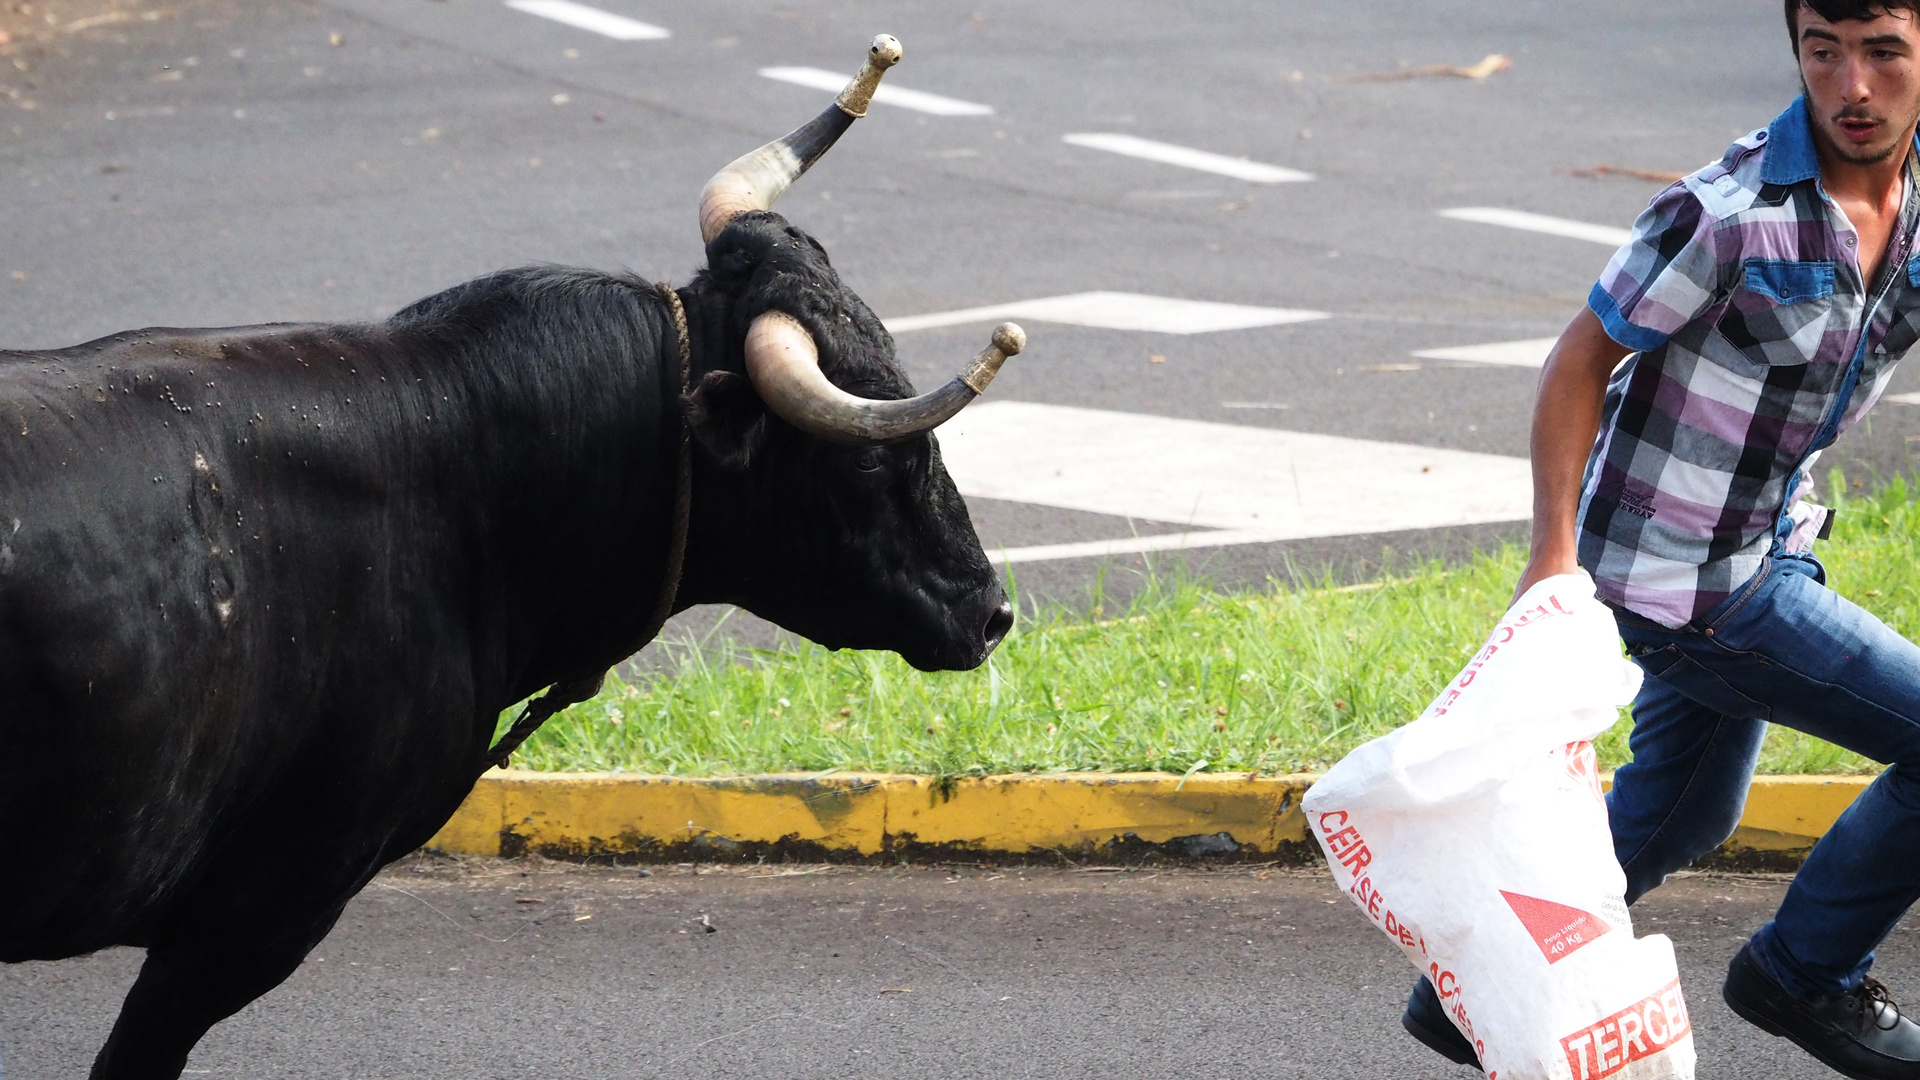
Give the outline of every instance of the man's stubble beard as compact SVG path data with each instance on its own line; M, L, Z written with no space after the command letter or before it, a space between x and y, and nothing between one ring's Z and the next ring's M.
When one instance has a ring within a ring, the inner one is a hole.
M1862 154L1851 151L1831 127L1843 119L1877 119L1871 113L1844 107L1837 115L1823 120L1816 119L1814 126L1836 156L1845 163L1860 166L1877 165L1888 160L1915 136L1916 125L1920 123L1920 108L1900 130L1902 134L1894 139L1882 150ZM1801 78L1803 95L1810 115L1814 112L1813 97L1802 74Z

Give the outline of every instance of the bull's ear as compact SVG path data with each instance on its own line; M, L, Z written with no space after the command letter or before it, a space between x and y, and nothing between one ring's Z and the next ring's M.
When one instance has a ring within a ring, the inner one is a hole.
M704 376L692 394L681 399L683 415L698 443L725 468L739 470L747 468L767 439L768 415L765 407L747 377L729 371L713 371Z

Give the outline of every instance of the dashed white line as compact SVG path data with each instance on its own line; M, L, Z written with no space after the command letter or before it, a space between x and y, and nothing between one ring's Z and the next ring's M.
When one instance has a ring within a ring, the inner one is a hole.
M942 116L990 116L994 111L991 106L903 88L890 84L883 84L874 92L874 102ZM837 92L845 88L850 79L849 75L808 67L770 67L761 69L758 73L767 78L815 89Z
M898 333L1015 318L1107 329L1178 334L1183 335L1268 326L1330 318L1325 312L1240 305L1115 292L1089 292L1003 304L889 319L884 322L889 332Z
M1421 350L1411 353L1416 358L1534 368L1542 368L1549 353L1558 339L1552 337L1517 341Z
M1257 183L1272 184L1313 180L1312 174L1297 170L1145 139L1123 134L1103 133L1077 133L1063 136L1063 141L1073 145L1226 176Z
M1023 402L977 402L938 431L943 460L964 495L1065 508L1129 519L1192 526L1191 532L1009 550L994 557L1011 562L1419 529L1526 519L1532 513L1530 468L1526 459L1316 434Z
M1456 220L1485 224L1581 240L1618 248L1631 238L1631 230L1507 209L1488 207L1468 207L1440 210L1439 215Z
M1907 406L1920 405L1920 393L1885 394L1880 400L1890 403Z
M509 8L623 41L659 40L671 37L671 32L666 29L568 0L504 0Z

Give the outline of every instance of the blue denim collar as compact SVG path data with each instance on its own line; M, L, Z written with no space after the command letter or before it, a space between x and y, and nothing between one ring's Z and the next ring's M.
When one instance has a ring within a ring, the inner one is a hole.
M1806 100L1803 94L1769 124L1767 131L1767 143L1761 166L1761 181L1768 184L1789 185L1820 177L1819 163L1808 120Z

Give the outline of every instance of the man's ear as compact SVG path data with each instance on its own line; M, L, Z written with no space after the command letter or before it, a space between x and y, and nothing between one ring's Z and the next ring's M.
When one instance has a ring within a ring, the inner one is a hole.
M681 398L682 413L696 441L726 469L738 471L747 468L767 440L767 410L748 378L732 372L721 370L707 373L691 395Z

